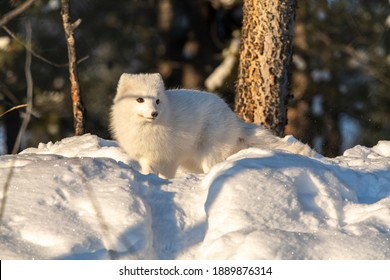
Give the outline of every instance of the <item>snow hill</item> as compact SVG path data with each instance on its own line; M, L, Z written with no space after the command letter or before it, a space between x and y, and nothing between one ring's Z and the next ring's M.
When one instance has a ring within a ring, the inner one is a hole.
M207 174L184 174L172 180L164 180L152 175L142 175L126 164L128 158L115 143L88 134L83 136L67 138L57 143L40 144L37 148L30 148L15 156L7 155L0 157L0 199L3 212L0 230L0 259L249 259L390 259L390 141L381 141L372 148L358 146L346 151L344 155L333 159L325 158L315 159L283 152L257 149L243 150L217 165Z

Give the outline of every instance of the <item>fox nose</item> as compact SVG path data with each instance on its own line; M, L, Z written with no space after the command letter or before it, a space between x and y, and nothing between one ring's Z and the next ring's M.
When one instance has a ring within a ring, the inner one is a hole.
M151 114L152 117L155 118L158 116L158 112L157 111L153 111Z

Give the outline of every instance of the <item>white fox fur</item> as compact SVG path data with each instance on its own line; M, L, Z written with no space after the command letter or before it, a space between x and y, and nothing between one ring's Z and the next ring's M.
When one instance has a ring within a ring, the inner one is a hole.
M212 166L240 150L249 147L257 147L269 149L280 149L307 155L314 155L313 151L306 145L299 142L289 143L274 135L266 129L253 124L249 124L238 118L223 100L214 94L201 91L180 89L176 90L166 90L160 74L128 74L124 73L120 78L111 112L111 129L113 136L132 159L138 162L144 174L153 173L165 178L173 178L179 165L192 172L208 172Z

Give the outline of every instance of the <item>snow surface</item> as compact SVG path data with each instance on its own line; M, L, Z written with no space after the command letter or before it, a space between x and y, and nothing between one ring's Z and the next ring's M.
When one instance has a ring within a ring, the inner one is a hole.
M41 144L36 148L28 148L16 156L6 155L0 157L0 202L4 209L0 231L0 259L259 259L390 259L390 141L381 141L372 148L356 146L337 158L310 158L285 152L256 149L243 150L217 165L207 174L184 174L172 180L161 179L154 175L142 175L126 164L127 158L115 142L88 135L68 138L56 143Z

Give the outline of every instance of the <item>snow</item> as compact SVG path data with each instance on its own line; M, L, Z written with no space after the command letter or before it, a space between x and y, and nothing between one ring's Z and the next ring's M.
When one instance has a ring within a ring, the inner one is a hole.
M249 259L390 259L390 141L381 141L372 148L356 146L337 158L311 158L279 151L252 149L243 150L213 167L208 174L183 174L172 180L165 180L151 174L143 176L127 164L127 155L113 142L87 134L82 136L68 138L56 143L41 144L36 148L29 148L17 155L5 155L0 157L0 199L3 211L0 232L0 259Z

